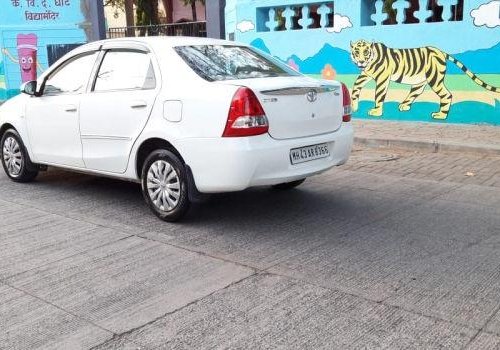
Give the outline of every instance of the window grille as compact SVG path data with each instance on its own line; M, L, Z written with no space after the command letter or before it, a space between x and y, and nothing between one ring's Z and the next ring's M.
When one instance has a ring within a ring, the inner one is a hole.
M463 21L463 16L464 0L366 0L362 2L361 15L361 22L363 26L409 24L424 23Z
M266 7L257 8L257 31L261 32L272 31L299 30L305 30L325 28L329 28L333 27L334 13L334 1L321 2L308 4L300 4L284 6Z

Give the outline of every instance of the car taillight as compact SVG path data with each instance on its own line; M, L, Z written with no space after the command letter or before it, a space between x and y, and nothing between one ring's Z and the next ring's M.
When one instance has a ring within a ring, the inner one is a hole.
M230 107L225 129L222 136L225 137L235 137L254 136L267 133L269 128L268 121L264 111L254 92L250 89L246 87L240 87L233 97Z
M351 120L352 109L351 104L351 99L349 90L345 84L341 83L342 87L343 103L343 122L350 122Z

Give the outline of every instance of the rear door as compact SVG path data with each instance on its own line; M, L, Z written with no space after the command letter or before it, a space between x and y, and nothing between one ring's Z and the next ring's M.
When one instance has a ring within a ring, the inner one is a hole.
M145 126L150 115L157 93L159 85L151 55L147 51L136 49L125 49L120 48L106 50L96 76L92 92L82 99L80 110L80 121L81 139L83 150L83 159L87 168L94 170L116 173L124 173L127 167L129 157L133 144Z

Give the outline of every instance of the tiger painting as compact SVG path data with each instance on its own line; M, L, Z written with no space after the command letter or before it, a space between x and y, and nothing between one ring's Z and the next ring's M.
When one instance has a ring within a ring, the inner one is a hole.
M354 83L352 94L352 107L355 112L358 108L359 98L361 90L372 79L376 82L375 97L375 106L368 113L372 116L381 116L383 112L383 106L391 80L392 81L412 86L408 96L399 105L399 111L409 111L415 99L423 93L427 83L440 99L440 110L431 115L436 119L446 119L452 103L452 94L445 86L444 81L446 74L446 60L451 61L477 84L488 90L496 93L500 93L500 88L494 87L485 83L469 70L459 61L446 53L434 47L426 47L407 49L397 49L389 48L382 43L361 40L351 43L351 57L353 61L362 71Z

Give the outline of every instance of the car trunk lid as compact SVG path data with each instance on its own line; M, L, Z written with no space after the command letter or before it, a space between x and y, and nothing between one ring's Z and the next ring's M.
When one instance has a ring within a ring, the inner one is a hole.
M323 81L305 77L277 77L275 78L262 78L226 81L221 81L217 83L245 86L252 89L261 103L269 121L269 134L276 139L288 139L312 136L336 131L342 123L342 111L341 88L340 83L333 81Z

